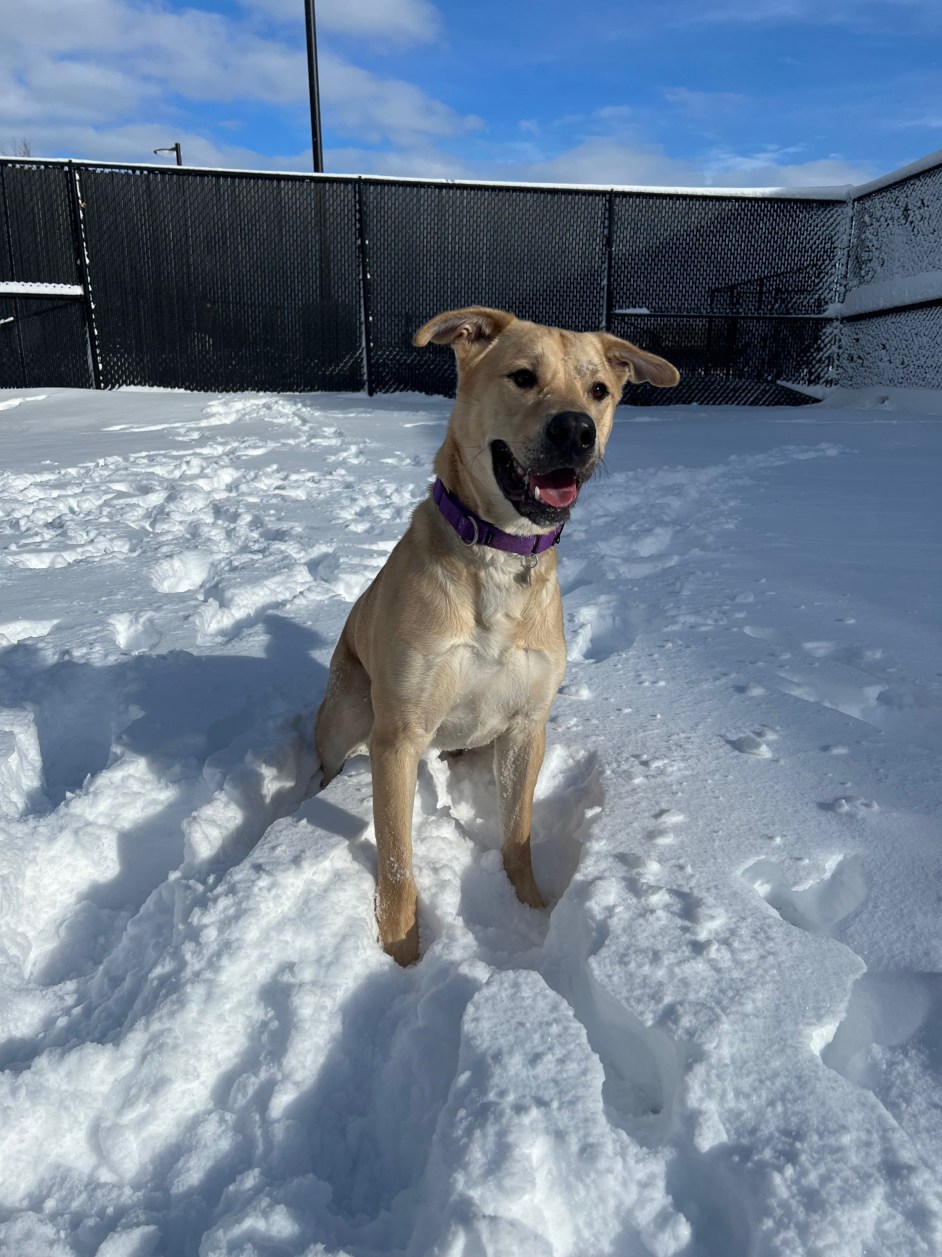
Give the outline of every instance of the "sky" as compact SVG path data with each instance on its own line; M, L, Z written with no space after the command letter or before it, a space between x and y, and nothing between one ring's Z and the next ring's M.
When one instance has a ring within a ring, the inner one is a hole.
M798 186L857 183L942 148L942 4L937 0L668 0L646 5L605 0L478 0L474 5L445 0L318 0L317 17L326 171L349 173L663 186ZM186 165L309 171L312 158L302 0L32 0L20 4L0 3L0 150L13 153L26 143L33 155L120 161L173 161L152 151L179 140Z

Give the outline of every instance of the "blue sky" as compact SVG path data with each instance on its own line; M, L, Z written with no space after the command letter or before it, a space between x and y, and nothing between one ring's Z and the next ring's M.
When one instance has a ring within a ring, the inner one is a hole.
M605 0L518 2L511 0L318 0L326 169L336 171L608 184L770 186L857 183L942 147L942 3L938 0L671 0L646 5ZM32 0L0 6L0 149L28 140L34 155L151 161L153 148L180 139L187 164L250 168L310 169L310 140L302 0Z

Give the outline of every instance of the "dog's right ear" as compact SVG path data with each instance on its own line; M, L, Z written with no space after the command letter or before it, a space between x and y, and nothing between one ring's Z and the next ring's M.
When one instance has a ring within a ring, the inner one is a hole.
M503 332L516 318L512 313L483 307L470 307L441 313L418 330L413 337L413 345L423 347L430 342L452 346L458 356L463 357L474 348L482 348Z

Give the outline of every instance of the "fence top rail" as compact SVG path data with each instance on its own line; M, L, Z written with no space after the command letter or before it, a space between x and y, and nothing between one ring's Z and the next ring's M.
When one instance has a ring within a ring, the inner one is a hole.
M138 163L59 158L0 156L0 164L15 164L28 167L47 166L75 167L84 170L108 170L132 172L157 172L177 177L200 175L235 177L378 183L435 187L510 189L537 192L585 192L599 194L619 193L647 196L798 200L846 202L858 191L851 185L808 187L735 188L527 182L486 180L466 178L423 178L365 173L280 171L169 165L162 163Z
M852 199L857 199L906 180L937 167L942 167L942 148L894 171L863 184L857 186L852 189Z

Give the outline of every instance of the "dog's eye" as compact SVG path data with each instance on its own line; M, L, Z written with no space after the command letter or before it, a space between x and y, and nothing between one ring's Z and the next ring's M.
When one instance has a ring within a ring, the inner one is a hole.
M525 390L533 388L537 382L537 378L534 372L528 369L520 369L510 373L508 378L519 388Z
M605 398L609 395L609 389L603 382L596 382L591 386L590 393L593 399L597 400L601 400Z

